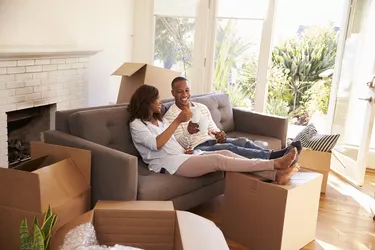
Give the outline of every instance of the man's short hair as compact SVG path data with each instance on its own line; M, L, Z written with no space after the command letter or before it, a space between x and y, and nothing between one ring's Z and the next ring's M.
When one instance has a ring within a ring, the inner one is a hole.
M176 83L180 81L188 81L185 77L179 76L175 78L174 78L171 84L171 88L173 89Z

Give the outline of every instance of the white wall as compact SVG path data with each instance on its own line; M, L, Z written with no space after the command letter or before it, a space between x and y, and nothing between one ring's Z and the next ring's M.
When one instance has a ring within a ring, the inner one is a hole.
M8 0L0 0L0 46L47 46L51 47L62 46L70 46L85 49L97 49L102 51L91 58L89 66L89 106L107 104L116 100L120 77L111 75L123 62L132 60L132 45L134 0Z

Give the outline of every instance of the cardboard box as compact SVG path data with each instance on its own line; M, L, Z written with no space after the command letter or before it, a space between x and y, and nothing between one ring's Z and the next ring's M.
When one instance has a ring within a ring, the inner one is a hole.
M31 231L34 216L38 217L39 223L43 222L43 217L50 203L53 213L58 215L57 222L54 229L56 230L64 224L82 214L90 210L91 194L90 180L91 170L91 153L90 151L54 145L46 144L42 142L33 142L31 145L31 160L17 167L17 169L7 168L0 168L0 241L1 249L20 249L20 228L21 222L25 217L28 222L28 227Z
M51 249L56 250L63 245L65 236L69 231L82 224L91 222L94 226L99 244L109 246L113 246L117 244L149 250L166 250L170 249L179 250L195 250L199 249L210 250L230 250L221 231L214 223L204 218L189 212L174 210L172 201L99 201L93 210L87 213L62 227L51 239Z
M248 247L252 250L295 250L300 249L315 239L315 234L317 221L322 175L314 172L299 172L293 175L288 185L278 185L261 180L253 174L228 172L226 176L226 184L224 198L222 224L222 229L226 237Z
M327 186L329 173L330 173L331 159L331 155L333 155L329 152L325 152L315 151L311 149L307 148L304 148L301 153L299 157L299 163L302 168L314 171L322 174L323 176L322 186L321 189L321 193L326 193Z
M167 69L154 66L149 64L143 63L136 63L126 62L117 69L112 75L122 76L117 102L118 103L128 103L133 93L143 84L152 85L158 88L160 97L160 99L164 99L171 98L171 83L174 78L181 75L181 73Z

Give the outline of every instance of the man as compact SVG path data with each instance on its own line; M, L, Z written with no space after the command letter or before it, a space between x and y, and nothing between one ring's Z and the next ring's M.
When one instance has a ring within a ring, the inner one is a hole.
M183 123L179 126L174 134L177 140L184 148L193 150L198 149L205 151L228 150L242 156L248 158L269 159L273 159L281 157L290 150L286 148L276 151L262 148L246 138L227 138L225 132L219 130L213 120L210 112L207 107L203 104L190 101L190 85L187 79L183 77L176 77L171 84L172 90L171 92L175 99L175 103L168 110L164 117L171 123L183 109L190 109L190 107L197 107L201 112L200 117L205 116L209 121L208 129L209 133L204 133L199 131L199 124L195 123L191 121ZM302 148L299 141L292 142L292 146L297 147L298 154Z

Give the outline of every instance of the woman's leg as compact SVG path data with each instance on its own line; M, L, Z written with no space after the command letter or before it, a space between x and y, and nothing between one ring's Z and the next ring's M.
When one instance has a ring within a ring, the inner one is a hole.
M212 172L221 171L247 172L264 171L270 171L276 169L282 169L286 170L295 158L295 151L290 151L292 152L279 159L273 160L251 159L247 159L243 157L237 155L231 152L223 150L223 151L212 152L197 156L192 156L182 164L179 168L174 174L187 177L198 177Z

